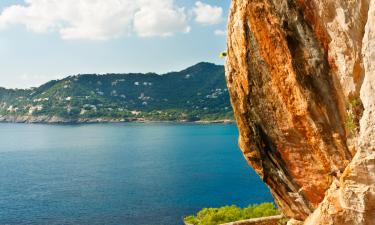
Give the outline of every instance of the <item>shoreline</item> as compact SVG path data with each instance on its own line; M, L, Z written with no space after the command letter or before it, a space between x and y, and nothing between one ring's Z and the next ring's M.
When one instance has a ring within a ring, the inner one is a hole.
M115 124L122 123L165 123L188 124L203 124L201 125L208 124L235 124L235 120L230 119L210 120L199 120L195 121L179 120L171 121L153 120L149 120L140 118L122 119L108 119L104 118L86 119L71 120L53 116L51 117L46 116L36 117L26 117L22 116L18 117L15 117L0 117L0 123L4 123L27 124L35 124L58 125L72 125L95 124L107 124L111 123Z

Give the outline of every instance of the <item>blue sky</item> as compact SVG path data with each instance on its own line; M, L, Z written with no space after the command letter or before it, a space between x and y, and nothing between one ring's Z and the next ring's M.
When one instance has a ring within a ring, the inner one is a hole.
M25 88L39 85L49 80L61 78L69 75L87 73L101 73L154 72L161 73L183 69L201 61L206 61L218 64L224 64L218 56L220 51L225 50L225 29L230 0L202 0L198 1L186 0L51 0L47 1L39 0L0 0L0 7L0 86L10 88Z

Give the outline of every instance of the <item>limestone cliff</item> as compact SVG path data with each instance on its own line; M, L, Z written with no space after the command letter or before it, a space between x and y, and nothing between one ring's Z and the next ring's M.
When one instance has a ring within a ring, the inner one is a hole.
M320 0L233 0L229 17L228 30L228 55L226 69L226 76L237 123L240 131L239 143L245 157L269 187L276 201L286 216L311 224L375 224L375 117L375 0Z

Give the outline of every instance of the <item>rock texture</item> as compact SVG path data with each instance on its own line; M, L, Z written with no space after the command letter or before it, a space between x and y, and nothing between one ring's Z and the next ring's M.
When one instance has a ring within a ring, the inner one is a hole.
M375 194L374 190L375 176L375 135L374 100L375 76L375 36L375 0L346 1L342 0L255 0L249 1L233 0L229 17L228 32L228 56L226 68L226 76L236 119L240 133L239 144L247 160L269 187L276 201L286 216L302 221L306 220L305 224L375 224Z
M306 220L305 224L310 225L331 225L336 224L345 225L364 224L368 225L375 224L375 1L372 1L369 9L368 20L363 41L363 54L364 60L365 76L360 93L364 108L365 109L360 124L360 135L358 139L358 151L349 165L345 170L339 181L335 181L330 188L326 197L317 210Z
M222 224L220 225L285 225L284 219L283 216L279 215L278 216L274 216L258 218L251 219L234 222L233 222Z

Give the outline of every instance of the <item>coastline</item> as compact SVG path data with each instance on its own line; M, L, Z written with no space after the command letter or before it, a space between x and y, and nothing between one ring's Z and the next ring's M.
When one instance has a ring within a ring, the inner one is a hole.
M75 119L67 119L55 116L37 116L39 117L31 116L0 116L0 123L13 123L36 124L48 124L55 125L59 124L64 125L72 125L93 124L116 123L169 123L192 124L233 124L236 122L231 119L209 120L199 120L195 121L179 120L170 121L156 120L150 120L142 118L117 119L111 118L97 118L89 119L85 118Z

